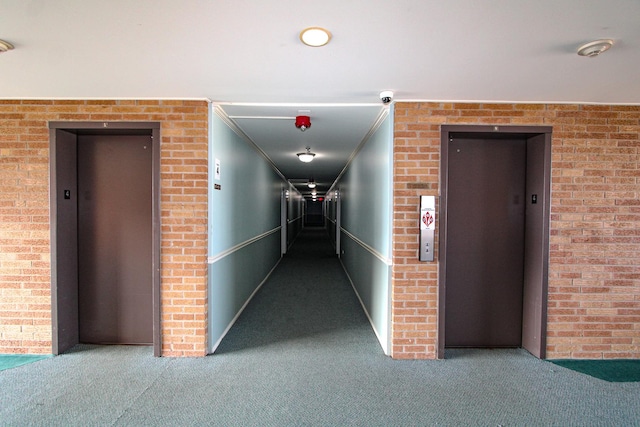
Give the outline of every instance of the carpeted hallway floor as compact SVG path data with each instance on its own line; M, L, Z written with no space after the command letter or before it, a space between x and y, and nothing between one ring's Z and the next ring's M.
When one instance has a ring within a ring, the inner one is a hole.
M153 357L151 347L99 346L79 345L67 354L0 372L0 426L42 425L47 426L182 426L199 425L234 426L319 426L530 425L621 426L640 425L640 383L610 383L536 359L523 350L451 350L443 361L395 361L384 355L340 265L334 256L323 230L306 229L225 338L214 356L195 359Z

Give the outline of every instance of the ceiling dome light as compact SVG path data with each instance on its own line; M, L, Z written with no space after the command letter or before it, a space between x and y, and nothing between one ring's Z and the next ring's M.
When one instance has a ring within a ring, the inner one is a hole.
M312 189L316 187L316 184L313 178L311 178L308 182L307 184L308 188Z
M311 152L310 151L310 147L306 147L306 152L301 153L297 153L298 158L303 162L307 163L311 162L314 158L316 154Z
M579 47L577 52L579 56L593 57L597 56L609 49L614 45L614 41L610 39L603 39L590 42Z
M313 47L318 47L326 45L331 39L331 33L327 30L323 28L319 27L310 27L301 31L300 36L300 40L306 45Z
M6 52L14 49L14 47L11 43L1 40L0 41L0 53Z

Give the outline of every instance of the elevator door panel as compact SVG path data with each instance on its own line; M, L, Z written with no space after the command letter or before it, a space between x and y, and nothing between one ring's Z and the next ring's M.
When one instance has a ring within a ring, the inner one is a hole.
M78 256L79 333L80 342L89 343L137 344L151 344L153 340L152 297L152 150L149 136L109 135L79 135L78 140Z
M447 229L445 308L445 345L449 347L516 347L521 346L524 239L526 144L525 140L503 139L465 139L453 139L449 146Z

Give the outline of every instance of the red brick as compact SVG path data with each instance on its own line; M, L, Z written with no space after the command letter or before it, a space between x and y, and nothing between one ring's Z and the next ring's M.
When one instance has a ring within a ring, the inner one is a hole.
M406 304L427 301L426 293L416 291L423 288L432 294L437 294L437 273L429 271L432 266L415 262L416 252L406 250L410 242L417 240L417 231L408 219L417 209L418 200L405 191L408 182L439 182L438 166L425 165L430 159L418 156L426 146L437 156L440 145L440 134L427 124L475 124L479 116L486 124L543 124L553 127L552 155L551 246L549 261L549 334L548 357L599 358L627 357L638 358L640 354L637 344L630 349L628 343L636 334L638 299L632 296L640 294L639 270L640 262L640 244L637 231L640 227L640 205L638 194L640 140L640 106L545 104L406 103L398 102L396 106L396 130L426 129L420 137L395 133L394 177L395 181L392 298L403 303L392 307L394 331L406 331L407 327L437 335L436 316L430 316L421 321L408 317L410 313ZM434 358L436 345L419 347L407 345L405 335L394 334L391 351L393 358ZM615 339L599 344L575 341L576 337L606 337L616 334ZM615 310L605 315L600 312L603 308ZM439 156L430 161L439 163ZM412 164L406 164L408 154ZM552 279L561 276L563 282ZM628 311L613 309L628 307Z
M3 149L12 149L0 161L0 181L7 179L2 192L18 199L20 203L0 201L0 217L4 226L0 230L0 254L13 258L17 268L10 271L6 264L0 263L0 288L3 298L20 297L26 302L37 295L50 296L50 258L48 202L48 121L87 120L160 121L162 138L161 155L163 172L170 176L179 175L177 180L162 179L162 194L183 194L190 189L198 188L197 193L177 202L181 206L169 207L162 201L161 217L163 257L163 264L179 264L176 269L161 268L163 320L167 314L190 320L192 327L180 330L170 321L162 324L163 355L202 356L206 351L206 233L207 201L196 196L206 187L208 107L205 101L109 100L23 100L25 101L0 101L0 141ZM0 337L5 325L45 325L51 330L51 306L34 299L21 310L0 309ZM51 337L47 333L41 340L33 339L32 334L25 332L20 340L0 340L0 353L51 353ZM197 177L181 177L185 170L199 167L203 168ZM174 300L174 289L185 293L189 298ZM195 280L186 285L182 273ZM176 214L176 210L191 212L189 216ZM185 136L182 132L191 133L203 140L198 141L192 136ZM190 341L188 345L175 343L182 340ZM194 180L201 180L205 185L193 184ZM186 271L181 270L185 264L190 268ZM34 239L36 232L43 235ZM175 262L174 257L179 257L180 262Z

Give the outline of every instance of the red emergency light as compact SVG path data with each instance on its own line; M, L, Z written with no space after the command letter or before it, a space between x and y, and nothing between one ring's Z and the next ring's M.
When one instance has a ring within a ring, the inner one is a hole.
M308 116L296 116L295 124L296 128L297 128L304 132L307 129L311 126L310 117Z

